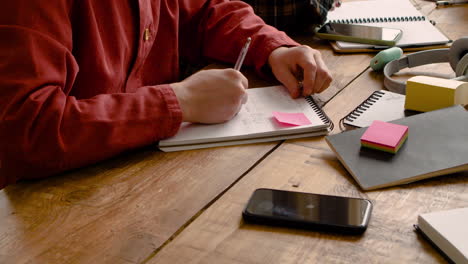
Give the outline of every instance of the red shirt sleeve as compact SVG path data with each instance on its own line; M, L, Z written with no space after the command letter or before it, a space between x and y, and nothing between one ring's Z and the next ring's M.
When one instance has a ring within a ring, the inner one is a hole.
M205 1L183 0L182 3L180 19L181 31L180 43L182 55L192 60L196 60L196 55L224 62L233 63L235 62L248 37L252 38L249 50L243 64L255 67L258 74L263 75L263 67L268 63L268 57L273 50L281 46L296 46L301 45L288 37L286 33L278 30L271 26L265 24L261 18L254 14L252 7L242 1L234 1L219 0Z
M0 12L0 188L21 179L40 178L103 160L129 149L151 144L176 134L182 120L181 111L173 91L168 83L177 81L179 55L185 55L197 59L203 57L234 63L247 37L252 37L252 43L244 63L254 66L260 72L272 50L280 46L299 45L284 34L264 24L248 5L240 1L218 0L196 0L84 1L64 1L60 0L42 1L16 0L6 2Z
M142 87L133 93L121 93L103 94L80 100L69 95L80 68L70 50L61 43L45 34L31 29L17 26L0 26L0 64L0 130L0 188L24 178L38 178L90 164L110 157L129 149L154 143L159 139L171 136L177 132L182 118L176 97L169 85L149 86Z

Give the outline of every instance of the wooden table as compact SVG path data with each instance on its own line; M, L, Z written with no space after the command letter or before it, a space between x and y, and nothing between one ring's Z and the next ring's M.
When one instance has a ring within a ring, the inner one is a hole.
M417 236L412 227L419 213L468 206L468 171L397 187L368 192L362 192L321 137L315 138L170 153L159 152L152 146L119 156L111 160L48 179L18 183L0 191L0 263L420 263L434 263L443 262L442 258L428 243ZM362 236L341 236L308 231L250 225L242 222L241 211L253 190L260 187L368 198L375 204L369 228ZM373 54L356 54L346 55L333 53L326 42L308 38L297 38L302 42L320 50L334 77L332 85L327 91L316 97L335 123L354 108L372 92L383 88L382 75L366 69ZM437 26L453 39L468 35L468 6L464 5L435 9L433 2L418 0L417 4L421 11L438 22ZM440 65L431 65L422 69L439 70ZM341 132L337 126L333 133Z

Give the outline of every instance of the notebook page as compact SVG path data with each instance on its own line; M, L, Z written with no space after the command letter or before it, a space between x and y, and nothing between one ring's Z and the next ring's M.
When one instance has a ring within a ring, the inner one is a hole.
M428 20L424 21L402 22L380 23L367 23L362 25L377 26L384 26L384 27L401 29L403 32L401 39L397 42L396 46L401 47L405 47L423 45L430 45L443 44L449 42L448 38L435 28ZM375 45L371 45L341 41L337 41L337 46L343 49L362 48L370 48L375 47Z
M327 125L312 108L308 101L304 98L292 99L284 86L275 86L271 87L248 89L248 101L234 118L225 123L209 125L203 124L183 123L179 131L174 137L159 142L160 146L167 146L185 144L193 144L205 142L213 142L227 140L272 136L293 133L298 133L318 131L325 129ZM287 126L279 124L273 117L273 111L292 113L304 113L310 121L312 125L296 126Z
M391 17L414 16L421 16L422 14L407 0L370 0L366 1L346 1L342 3L341 7L336 8L328 13L327 18L328 21L343 19L366 18L380 18Z
M368 1L363 1L345 2L341 7L329 12L328 21L345 20L364 18L389 18L422 17L422 14L407 0L372 0ZM360 23L355 24L374 26L380 26L401 29L403 32L401 39L398 41L396 46L402 47L435 45L448 43L449 39L438 30L428 19L419 21L403 21ZM374 45L340 41L336 41L337 46L342 49L360 49L377 47Z
M403 95L384 90L380 90L378 93L380 97L376 96L372 98L379 98L377 99L373 99L374 103L370 102L365 102L363 107L358 109L362 113L352 113L349 121L345 119L344 123L358 127L366 127L371 125L374 120L378 120L386 122L394 120L405 117L405 111L404 107L405 101L405 95Z

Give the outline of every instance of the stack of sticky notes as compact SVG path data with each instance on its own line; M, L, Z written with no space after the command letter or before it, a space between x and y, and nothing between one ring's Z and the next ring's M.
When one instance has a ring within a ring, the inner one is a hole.
M408 126L401 125L375 120L367 129L362 136L360 140L361 142L361 146L365 147L379 150L395 154L406 140L408 136Z

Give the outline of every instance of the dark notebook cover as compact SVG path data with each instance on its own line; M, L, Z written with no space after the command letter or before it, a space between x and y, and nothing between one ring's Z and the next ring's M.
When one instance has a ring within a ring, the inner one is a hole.
M325 137L328 144L338 157L341 162L364 190L368 190L402 184L436 176L468 170L468 112L460 105L424 113L389 122L409 126L408 138L397 153L393 154L366 148L361 148L360 138L367 128L362 128Z

